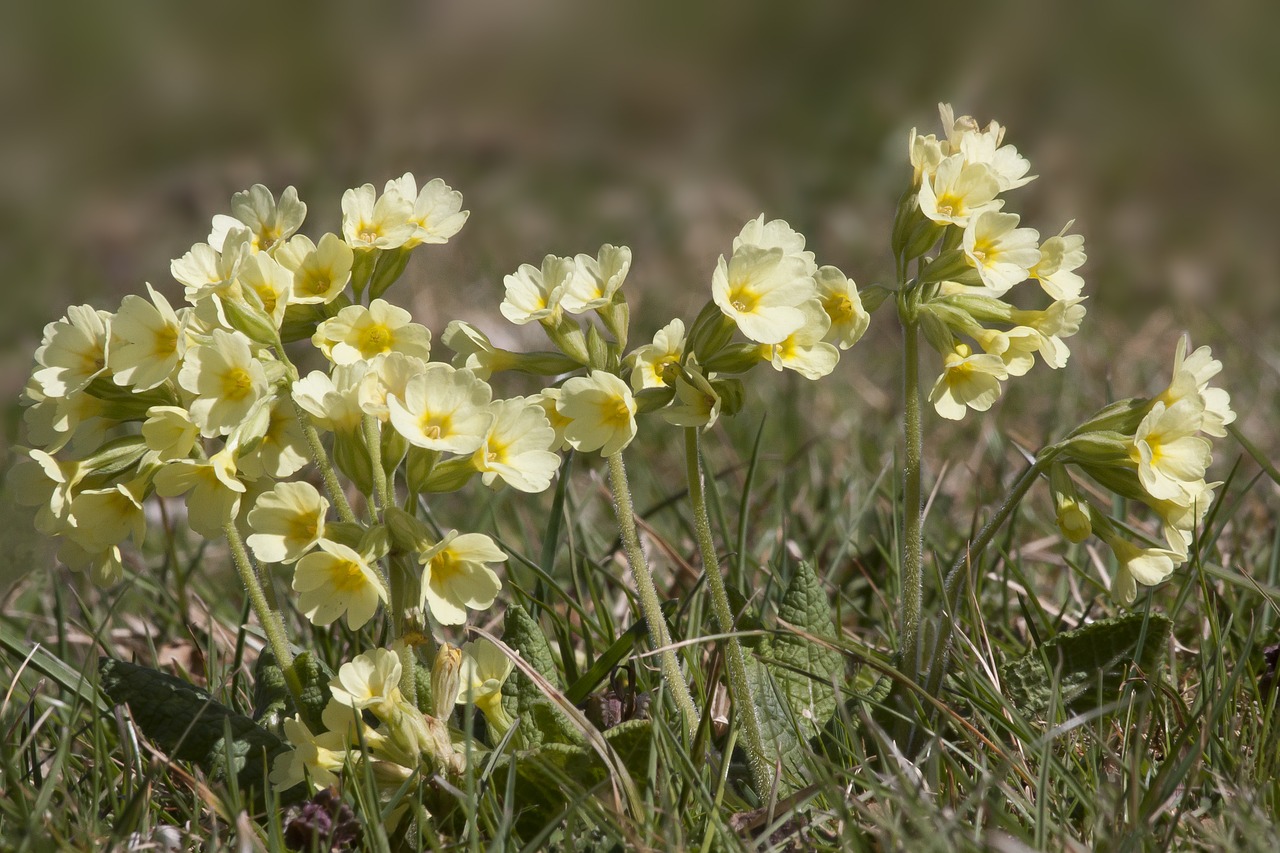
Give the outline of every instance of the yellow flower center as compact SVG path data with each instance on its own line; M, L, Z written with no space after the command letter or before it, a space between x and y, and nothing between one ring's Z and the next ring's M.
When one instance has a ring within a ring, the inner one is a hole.
M365 243L372 244L378 240L381 236L381 230L376 224L362 221L357 231L357 239Z
M754 292L746 285L742 284L730 292L730 301L735 310L745 314L754 312L759 302L759 295Z
M438 439L450 433L451 429L451 416L447 414L427 412L419 418L419 428L423 435L430 439Z
M623 398L617 397L605 402L602 407L601 418L603 424L614 429L621 429L630 423L631 413Z
M331 582L335 591L346 592L352 592L363 588L368 583L362 568L359 563L348 560L336 560L331 569Z
M178 330L174 327L167 325L156 333L154 340L153 355L160 360L173 354L177 350Z
M853 311L852 304L847 296L838 294L827 297L823 302L823 308L834 324L846 323L850 321Z
M331 277L323 272L313 274L307 284L307 288L312 294L317 296L325 294L330 288L331 284Z
M243 399L251 393L253 384L251 375L248 370L238 367L233 367L224 373L222 379L222 392L220 396L224 399L232 401L238 401Z
M963 208L962 199L950 193L945 193L937 198L936 209L940 215L949 216L958 215Z
M367 357L390 350L392 338L391 330L381 324L375 324L366 329L358 337L358 347L363 355Z
M318 531L318 521L314 516L306 515L293 517L289 523L289 538L300 541L311 542L316 538Z

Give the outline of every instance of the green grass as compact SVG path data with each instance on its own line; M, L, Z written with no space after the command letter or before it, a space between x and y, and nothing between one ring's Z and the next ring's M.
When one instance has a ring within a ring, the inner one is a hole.
M712 730L705 744L684 744L668 708L655 713L653 752L633 778L643 807L619 812L606 784L582 788L582 774L548 765L543 776L572 796L542 806L492 756L476 761L458 786L467 794L448 809L432 808L436 837L365 836L369 848L446 849L875 849L972 849L1020 843L1032 849L1272 849L1278 805L1275 694L1264 689L1262 650L1274 637L1277 570L1274 528L1248 522L1256 484L1233 479L1201 535L1196 559L1137 605L1170 615L1175 629L1156 672L1131 672L1118 694L1099 697L1101 707L1075 716L1056 704L1034 718L1023 713L999 682L1000 665L1062 630L1111 612L1090 552L1058 542L1043 494L1034 494L997 545L975 565L960 617L964 629L953 671L919 756L904 756L887 733L893 712L869 698L878 679L888 677L896 554L892 476L832 462L828 444L766 422L759 454L746 423L734 425L710 460L719 475L711 514L732 581L769 631L780 595L800 556L815 562L840 623L845 668L840 711L803 761L807 782L795 795L757 799L740 756L726 751L737 733ZM157 753L122 709L96 708L91 661L100 653L160 666L207 685L219 701L244 712L251 704L251 665L261 641L240 627L247 613L229 589L234 577L220 548L156 542L153 568L135 572L121 588L99 593L64 574L35 573L11 592L0 624L2 683L11 683L0 710L0 835L13 850L89 849L175 834L218 849L254 836L269 849L282 848L279 810L256 811L240 792L204 782L200 772ZM532 570L547 552L539 509L504 493L432 510L452 524L477 524L496 533L515 554L507 585L516 601L535 603L570 684L635 619L603 493L600 469L577 458L565 495L562 534L549 571ZM648 543L664 594L680 602L672 621L675 637L691 640L710 633L709 605L689 563L696 551L682 489L670 480L655 435L630 455ZM701 707L708 707L709 674L722 670L715 643L695 642L680 648ZM352 643L376 638L307 627L295 612L290 621L335 666ZM943 564L960 545L969 526L950 526L935 504L928 523L929 549ZM659 690L654 658L633 656L627 669L639 690ZM356 778L345 794L353 804L374 796Z

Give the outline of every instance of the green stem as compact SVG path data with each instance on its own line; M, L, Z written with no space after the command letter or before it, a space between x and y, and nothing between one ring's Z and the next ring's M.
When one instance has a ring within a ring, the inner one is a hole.
M375 519L380 519L382 511L389 505L387 476L382 464L381 447L381 437L378 419L374 415L364 414L362 421L363 434L370 455L375 496L375 504L374 511Z
M622 455L620 451L608 457L609 479L615 505L615 511L625 553L634 577L642 613L647 625L652 645L659 653L664 679L681 714L684 729L691 740L696 736L699 714L673 649L655 585L640 543L634 516L634 509Z
M923 601L923 580L922 576L923 546L922 526L923 514L921 461L923 438L919 376L918 327L916 319L900 308L904 334L904 423L905 459L903 493L903 536L900 571L900 641L903 645L901 663L904 673L914 681L918 680L920 669L920 618Z
M755 702L750 691L744 652L737 636L733 634L736 627L712 533L705 495L705 481L699 453L699 430L695 427L685 428L686 471L703 569L711 594L714 614L719 630L729 635L725 650L728 673L728 687L736 712L742 721L749 767L757 794L764 800L772 786L773 770L772 763L766 754Z
M294 667L294 659L290 650L281 616L269 606L263 587L233 519L224 525L224 532L227 538L232 558L250 598L250 602L263 628L270 646L283 673L296 708L302 709L301 695L302 686Z

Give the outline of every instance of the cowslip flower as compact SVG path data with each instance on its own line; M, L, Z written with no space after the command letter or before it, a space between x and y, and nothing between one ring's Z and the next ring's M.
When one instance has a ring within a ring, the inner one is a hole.
M86 473L77 461L57 459L41 449L18 449L26 457L13 466L8 475L8 484L19 504L38 508L35 520L35 529L46 535L56 535L68 527L73 493Z
M423 565L420 605L424 610L429 609L433 617L443 625L461 625L467 621L467 609L482 610L491 607L502 586L497 574L486 564L506 561L507 557L487 535L474 533L460 534L453 529L436 545L420 554L419 558Z
M1078 298L1083 290L1084 280L1074 271L1085 263L1087 256L1083 250L1084 238L1080 235L1070 235L1066 233L1073 223L1069 221L1060 233L1044 241L1040 248L1040 258L1029 271L1029 275L1037 280L1045 293L1055 300L1069 300Z
M638 391L648 388L659 388L667 385L663 374L668 365L678 363L682 356L685 344L685 326L679 318L673 320L656 333L652 343L640 346L630 355L633 365L630 375L630 382L633 390Z
M488 725L495 738L501 738L515 722L502 705L502 686L513 670L515 664L490 640L482 639L465 643L461 648L462 658L460 669L460 702L472 704L484 714Z
M343 195L341 205L343 213L343 235L350 248L359 251L398 249L414 236L419 226L411 220L413 215L413 201L405 197L396 185L390 183L382 195L378 196L374 185L366 183L359 188L349 189Z
M721 411L721 399L708 380L699 369L695 361L691 358L685 369L677 376L675 384L675 397L672 404L661 410L664 419L673 425L683 427L699 427L705 430L714 425Z
M301 594L298 603L299 609L316 625L327 625L344 615L347 626L353 630L360 628L374 616L379 601L388 602L388 593L378 576L361 555L346 545L322 539L318 543L320 549L301 557L296 564L292 588Z
M1184 335L1178 339L1170 384L1155 399L1171 407L1183 398L1198 395L1201 399L1204 409L1199 431L1218 438L1226 436L1225 426L1235 421L1236 415L1230 406L1230 395L1225 389L1209 387L1209 381L1221 371L1222 363L1213 358L1209 347L1203 345L1187 356L1190 343L1188 336Z
M757 343L778 344L803 324L806 315L797 307L815 296L816 290L812 277L808 273L803 259L787 254L780 248L766 249L743 243L728 260L720 256L712 281L713 299L724 315L730 318L744 335Z
M974 293L1000 297L1015 285L1027 279L1030 270L1041 261L1041 252L1038 246L1039 233L1033 228L1018 228L1019 215L992 211L985 211L971 218L963 233L962 246L965 257L976 269L984 287L973 289Z
M1042 334L1029 326L1016 326L1010 329L1002 330L983 328L973 330L972 335L986 353L999 356L1003 360L1009 376L1023 376L1034 366L1034 357L1044 344Z
M944 355L944 369L932 388L929 398L940 416L952 420L961 420L970 408L979 411L987 411L1001 394L1000 381L1007 378L1008 372L1002 359L998 356L987 354L974 354L966 344L957 344L955 350Z
M847 350L859 341L870 325L870 315L864 308L859 294L853 281L835 266L823 266L817 270L814 277L818 298L830 321L830 326L825 339L833 343L841 350Z
M559 412L558 405L562 395L560 388L547 388L542 391L525 398L531 404L535 404L542 408L554 433L554 438L548 449L554 452L570 449L571 445L565 437L565 431L572 421Z
M504 317L514 324L523 325L535 320L552 322L560 315L562 298L576 267L573 259L547 255L544 259L540 268L523 263L514 274L504 276L505 297L499 309Z
M251 450L242 454L237 465L246 478L253 480L265 476L277 479L290 476L305 467L310 461L309 451L302 425L298 418L296 409L288 399L282 396L274 400L268 413L265 428Z
M763 213L756 218L747 222L734 239L732 246L733 252L737 252L742 246L747 245L767 250L774 248L781 249L785 256L801 261L806 275L815 275L817 268L814 252L805 250L806 238L791 227L785 220L778 219L766 221Z
M550 449L557 439L542 405L520 398L494 401L489 408L495 417L479 449L473 455L472 462L485 485L496 486L499 481L525 493L538 493L548 488L560 464L560 457Z
M313 371L293 384L292 395L294 402L312 417L318 428L341 434L348 434L360 429L363 416L359 396L361 385L370 366L365 362L359 361L346 365L335 365L329 375L321 371Z
M347 742L342 732L325 732L317 736L301 720L299 715L282 720L285 737L294 748L274 758L268 781L278 790L282 791L308 780L315 791L337 785L347 757Z
M98 311L87 305L69 307L65 316L56 322L46 325L41 346L36 350L35 361L39 366L32 375L46 397L56 398L67 397L83 389L94 379L106 371L108 359L108 347L112 315L104 311Z
M353 249L334 233L325 233L317 245L303 235L298 235L291 239L286 247L277 252L275 259L292 272L291 302L310 304L320 303L328 304L341 295L350 279L354 258Z
M262 305L262 309L278 330L282 322L287 306L292 300L294 274L268 255L262 253L248 257L240 270L238 281L242 289L251 291Z
M490 386L470 372L439 363L432 363L406 384L403 399L393 394L387 397L390 424L414 446L458 454L473 454L483 443L495 415L488 409L492 393Z
M334 702L356 711L368 709L380 718L391 716L390 709L404 700L399 687L402 669L398 655L393 650L377 648L363 653L340 667L337 675L330 683L331 696Z
M1204 404L1198 396L1182 398L1171 406L1157 400L1137 428L1130 451L1131 459L1138 467L1139 480L1146 491L1158 500L1175 500L1189 496L1189 484L1201 483L1211 458L1212 447L1208 440L1198 435L1203 420Z
M236 516L246 485L239 480L233 448L225 448L205 461L183 459L169 462L156 473L154 481L156 492L163 497L175 497L185 495L190 527L197 533L207 538L222 537L224 525Z
M235 193L231 200L232 215L219 214L213 217L212 228L207 243L217 251L223 251L227 236L235 230L244 229L251 233L250 246L254 252L269 250L278 242L288 238L302 226L307 210L306 204L299 200L296 188L291 186L285 189L278 203L269 189L261 184L255 184L248 190Z
M830 319L817 299L813 299L799 306L804 318L803 324L779 343L760 347L776 370L793 370L808 379L815 380L831 373L839 360L839 352L834 345L824 342L831 324Z
M326 515L329 508L329 501L307 482L284 482L276 484L271 490L259 495L252 510L247 515L248 524L254 532L245 539L258 561L266 563L290 563L298 560L324 537Z
M46 397L33 377L23 389L22 400L27 407L23 417L29 442L54 454L70 444L76 451L91 452L101 446L106 439L107 430L117 423L105 417L106 403L82 390L63 397Z
M454 367L470 369L480 379L488 380L492 373L508 369L516 365L517 359L513 354L495 347L486 335L467 322L454 320L447 325L441 337L442 342L456 354L451 362Z
M349 364L359 360L367 360L384 353L399 352L424 360L430 358L430 331L421 325L413 322L409 312L380 298L372 299L370 306L352 305L341 309L336 316L320 323L312 337L312 343L336 364Z
M1078 331L1086 311L1082 298L1057 300L1044 310L1011 310L1009 321L1016 325L1030 327L1040 334L1040 344L1038 351L1045 365L1058 370L1066 365L1070 352L1063 339L1075 335Z
M253 406L269 389L263 365L254 357L246 337L215 328L208 343L189 348L178 376L179 385L198 397L189 407L192 418L206 438L228 433L242 421Z
M988 210L998 210L1004 203L996 197L1000 190L999 181L991 169L983 163L967 163L963 155L955 154L942 160L930 179L922 182L918 196L920 210L927 217L935 222L965 227L972 216Z
M71 500L70 516L74 526L64 532L88 552L100 552L131 538L135 545L141 546L146 533L146 519L139 495L133 492L141 491L140 484L134 485L132 490L122 483L108 488L82 490Z
M461 193L454 190L440 178L431 179L418 192L415 177L407 172L400 178L388 182L386 192L392 191L393 186L404 198L415 200L409 220L416 228L403 245L405 249L413 248L421 244L443 244L460 230L469 216L469 212L461 209L463 198Z
M205 243L195 244L182 258L171 260L170 271L173 278L184 286L187 301L195 304L212 295L225 293L234 289L240 268L251 251L252 233L246 228L232 229L225 237L219 250Z
M369 359L368 369L360 383L357 396L360 408L367 414L372 414L385 424L390 417L387 397L393 395L403 400L406 387L411 379L427 370L427 362L423 359L399 352L391 352Z
M1136 585L1154 586L1168 578L1178 566L1186 560L1187 552L1155 547L1142 548L1119 535L1108 525L1102 525L1095 528L1100 536L1112 550L1120 567L1112 583L1111 594L1116 601L1125 606L1132 605L1136 598Z
M618 377L600 370L593 370L589 376L571 378L564 383L556 408L560 415L569 420L564 432L566 441L580 452L600 451L603 456L610 456L619 452L629 444L636 434L636 404L628 386Z
M607 306L623 283L631 265L633 255L627 246L615 247L610 244L604 244L595 258L585 254L578 254L574 260L574 268L568 277L560 302L562 309L572 314L579 314Z
M101 588L111 587L123 580L123 563L120 547L113 545L99 551L88 551L71 538L64 538L56 554L59 561L73 571L87 574L95 585Z
M111 341L106 362L117 385L131 387L138 391L146 391L161 385L170 377L185 352L186 342L180 319L165 297L146 282L150 300L133 294L125 296L111 323Z
M1017 188L1034 180L1036 176L1027 176L1030 166L1029 161L1022 157L1013 146L1002 144L1006 128L994 121L989 122L986 128L981 128L976 120L968 115L955 118L950 104L939 104L940 117L947 135L947 146L949 154L961 154L968 163L980 163L989 166L998 181L1001 192Z

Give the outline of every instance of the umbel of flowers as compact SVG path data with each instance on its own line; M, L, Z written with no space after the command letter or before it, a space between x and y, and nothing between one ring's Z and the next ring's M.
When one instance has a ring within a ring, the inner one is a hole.
M891 294L904 330L905 443L900 662L909 678L921 676L922 535L920 335L941 359L927 398L946 420L990 409L1007 381L1043 364L1061 369L1083 317L1083 240L1066 229L1046 240L1005 209L1005 194L1029 183L1029 166L994 121L985 127L942 106L944 136L910 134L911 179L897 209L892 238L897 282L861 293L843 271L818 264L804 237L780 219L748 221L706 275L711 296L691 322L676 318L633 347L625 285L633 259L629 247L605 244L595 254L549 255L506 276L500 314L510 323L540 327L550 348L527 354L500 349L478 327L446 322L440 338L453 355L439 360L430 330L386 297L416 249L448 241L468 219L460 195L437 178L419 187L413 175L345 192L341 227L313 238L301 233L307 209L291 187L278 198L261 185L233 196L230 215L215 216L208 237L170 265L177 286L126 296L115 313L77 305L47 327L24 396L29 447L15 472L18 495L37 508L37 529L60 540L59 559L104 585L118 582L148 535L147 500L183 501L189 528L204 538L223 538L298 707L305 705L286 630L289 611L323 627L341 620L359 639L329 686L330 701L316 719L301 713L283 725L294 751L277 760L270 778L278 786L330 784L348 770L368 771L384 790L457 773L479 746L450 724L456 703L470 704L484 715L492 743L521 723L501 698L513 661L488 641L462 642L468 620L499 603L506 552L484 533L438 529L422 509L432 495L479 485L536 494L550 488L565 449L604 458L632 583L680 730L693 739L700 717L638 537L623 457L642 419L683 432L690 501L715 624L723 634L727 678L757 794L767 795L775 781L709 522L699 441L718 420L743 409L745 377L761 364L815 380L829 375ZM1040 475L1049 477L1062 533L1074 543L1096 534L1113 549L1121 568L1111 590L1124 605L1186 560L1216 485L1205 480L1211 444L1234 418L1226 392L1208 385L1222 365L1180 341L1170 383L1158 396L1114 403L1041 453L971 549L976 553ZM1080 479L1152 508L1162 523L1162 542L1103 512L1076 487ZM490 381L512 371L549 378L549 387L529 396L499 397ZM283 608L269 581L271 565L290 573L291 597Z

